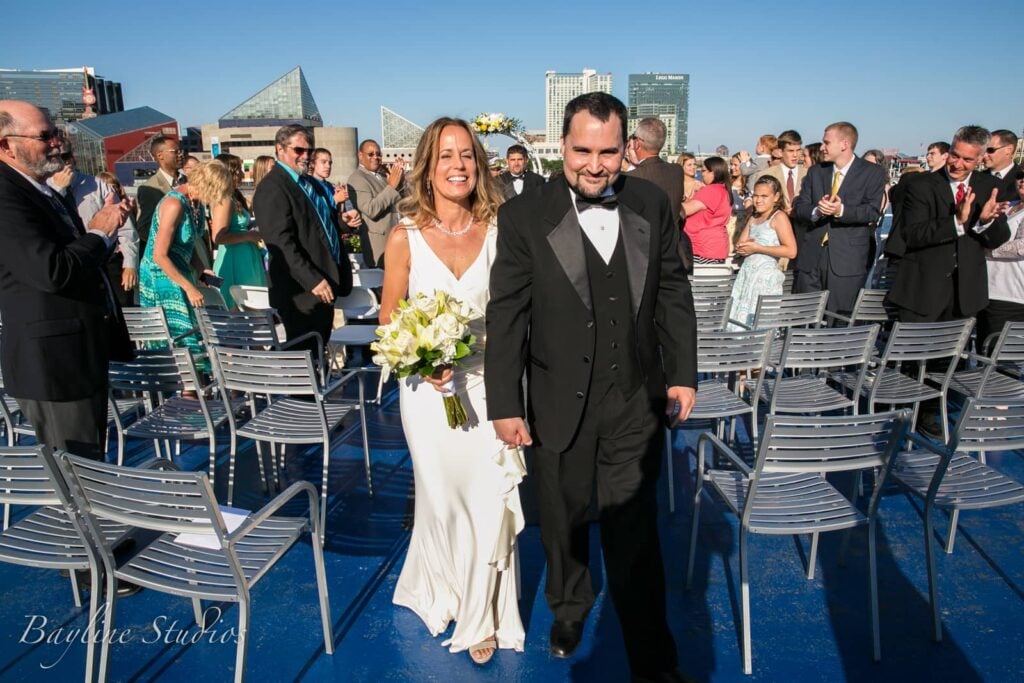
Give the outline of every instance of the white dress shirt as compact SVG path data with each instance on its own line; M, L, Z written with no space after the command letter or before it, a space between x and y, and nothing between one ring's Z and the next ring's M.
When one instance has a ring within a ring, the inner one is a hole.
M950 179L947 172L946 176L949 183L955 201L959 185L963 184L965 192L970 190L970 178L972 174L968 174L968 176L961 181L957 181ZM955 229L959 238L965 234L964 224L960 223L955 212L953 216ZM993 221L990 221L982 225L975 225L972 229L974 232L979 234L983 232L992 225ZM982 205L989 199L987 198L979 198L976 194L974 201L974 205L978 205L979 199L981 199Z
M581 212L576 206L576 193L570 188L570 196L573 209L576 213L580 225L584 233L606 264L609 263L618 241L620 220L617 208L610 208L603 206L596 206ZM607 196L613 194L612 190L608 187L602 196Z
M517 176L513 175L512 178L512 185L515 192L518 195L522 193L524 185L524 175Z

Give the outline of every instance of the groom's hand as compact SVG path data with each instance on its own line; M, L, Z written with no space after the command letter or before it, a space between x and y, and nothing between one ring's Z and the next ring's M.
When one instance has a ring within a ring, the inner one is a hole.
M509 446L527 446L532 445L532 439L523 418L516 417L514 418L506 418L494 420L493 424L497 438Z
M688 418L694 406L696 397L696 391L693 387L674 386L667 389L667 398L666 415L669 421L669 426L674 427ZM676 412L676 407L678 403L678 412Z

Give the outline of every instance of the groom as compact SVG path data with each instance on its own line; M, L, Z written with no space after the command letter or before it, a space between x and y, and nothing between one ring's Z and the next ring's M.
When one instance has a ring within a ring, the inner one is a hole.
M499 439L508 444L534 445L542 537L548 565L546 596L555 617L550 643L553 655L568 658L578 645L584 621L595 600L588 565L587 513L595 481L608 586L623 629L631 671L637 680L678 680L675 646L666 621L664 576L657 530L655 486L660 467L664 421L686 420L696 397L696 330L691 290L677 252L678 234L665 193L645 180L619 175L626 137L627 110L619 100L605 93L588 93L567 103L563 121L564 178L508 201L499 211L497 252L491 273L487 325L486 368L487 410ZM526 371L529 430L520 379Z

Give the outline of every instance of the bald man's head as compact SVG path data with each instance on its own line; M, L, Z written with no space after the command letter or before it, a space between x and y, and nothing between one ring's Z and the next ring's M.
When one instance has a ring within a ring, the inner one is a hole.
M45 112L30 103L16 100L0 100L0 160L25 174L33 177L40 182L62 168L63 164L60 157L63 135L54 125Z

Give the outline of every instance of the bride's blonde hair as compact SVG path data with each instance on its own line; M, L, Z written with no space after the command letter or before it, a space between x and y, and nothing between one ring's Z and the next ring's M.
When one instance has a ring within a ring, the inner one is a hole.
M490 175L485 151L469 124L463 118L441 117L428 125L421 137L416 150L414 165L409 177L410 194L400 202L398 208L401 213L420 227L424 227L437 217L430 180L437 164L441 132L448 126L463 128L471 137L476 167L476 181L471 201L471 209L475 220L486 225L496 218L497 210L503 199Z

